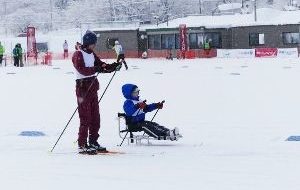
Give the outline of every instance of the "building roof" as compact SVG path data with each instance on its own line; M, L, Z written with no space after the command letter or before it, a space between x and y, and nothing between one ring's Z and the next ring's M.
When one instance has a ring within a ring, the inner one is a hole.
M133 26L131 25L114 28L116 27L112 27L98 28L92 30L94 31L103 31L138 30L142 31L154 29L167 29L178 28L180 24L186 24L190 28L194 27L217 28L227 28L247 26L275 25L300 24L300 10L290 11L283 11L275 9L267 8L257 9L257 22L254 21L254 13L250 14L244 14L220 15L209 16L205 15L201 15L189 16L172 20L167 23L163 23L158 25L151 25Z
M244 26L270 25L279 25L296 24L300 24L300 10L294 11L282 11L274 9L267 8L257 9L257 22L254 21L254 13L250 14L237 14L229 15L207 16L190 16L182 18L175 19L169 21L168 25L165 23L160 24L157 26L148 27L148 29L163 28L172 28L177 27L181 24L185 24L189 27L198 27L203 26L206 28L226 28Z

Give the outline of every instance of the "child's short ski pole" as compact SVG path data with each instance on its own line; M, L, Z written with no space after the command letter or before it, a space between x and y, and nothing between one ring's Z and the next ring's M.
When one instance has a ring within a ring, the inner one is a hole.
M151 121L152 123L158 113L160 109L157 109L157 110ZM166 102L164 101L160 102L163 104Z

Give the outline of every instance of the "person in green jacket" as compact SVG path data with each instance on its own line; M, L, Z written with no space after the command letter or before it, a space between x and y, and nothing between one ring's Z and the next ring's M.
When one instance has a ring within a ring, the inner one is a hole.
M211 39L207 39L205 43L204 44L204 50L207 57L210 53L211 47Z
M16 44L14 49L13 50L14 64L15 67L19 67L19 63L18 48L18 44Z
M2 65L3 57L5 52L5 48L4 47L1 43L0 41L0 65Z
M14 64L14 66L19 67L19 66L23 66L22 56L23 56L21 44L18 43L13 50Z
M23 50L20 43L19 45L18 43L18 54L20 63L20 67L23 67L24 66L23 61Z

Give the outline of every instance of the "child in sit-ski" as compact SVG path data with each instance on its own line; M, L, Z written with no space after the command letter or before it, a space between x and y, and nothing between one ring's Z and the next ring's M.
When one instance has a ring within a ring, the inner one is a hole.
M125 84L122 88L122 90L123 94L126 99L123 106L126 116L129 121L129 128L134 131L143 131L147 134L152 137L157 138L165 137L165 139L169 139L172 141L177 140L182 137L179 133L179 129L178 128L174 128L173 130L168 129L154 122L148 121L145 120L145 117L146 113L151 112L157 109L162 109L163 107L164 102L150 104L148 105L147 106L146 101L140 100L139 94L140 90L139 89L136 85L132 84Z

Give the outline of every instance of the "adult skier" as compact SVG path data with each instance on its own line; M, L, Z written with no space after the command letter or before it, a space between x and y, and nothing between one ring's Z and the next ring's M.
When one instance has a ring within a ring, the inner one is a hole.
M96 46L97 40L97 35L89 31L83 36L83 43L80 50L76 51L73 56L72 61L75 68L76 73L77 77L76 84L76 91L78 106L79 116L80 120L80 124L78 136L78 141L79 153L84 154L94 154L98 151L106 151L106 148L102 146L98 143L100 124L100 118L98 100L98 96L97 92L99 89L99 83L96 76L96 73L110 73L120 69L122 65L119 63L107 64L101 61L94 52Z
M115 41L115 44L113 48L112 49L116 52L117 58L117 60L118 64L121 60L121 64L123 62L125 66L126 70L128 70L128 68L127 64L125 60L125 54L122 46L119 41Z
M136 85L132 84L125 84L122 88L122 92L126 100L124 103L123 108L129 122L129 129L133 131L143 131L149 135L150 136L155 138L160 137L165 137L171 140L172 141L177 140L182 137L179 133L179 129L175 128L171 130L160 125L154 122L148 121L145 120L146 113L151 112L157 109L162 109L164 104L163 102L157 103L155 103L147 105L145 101L141 100L140 99L139 94L140 90L139 89Z

